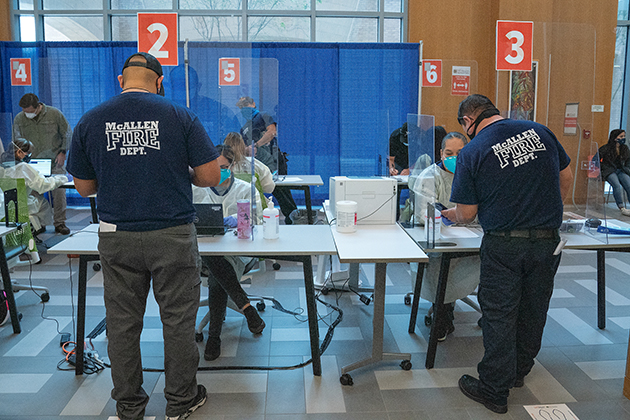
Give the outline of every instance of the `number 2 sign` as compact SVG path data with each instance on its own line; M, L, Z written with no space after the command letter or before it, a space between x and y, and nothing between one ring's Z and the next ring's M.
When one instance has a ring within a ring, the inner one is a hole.
M532 71L533 49L533 22L505 21L497 21L496 32L496 70Z
M146 52L156 57L162 65L174 66L178 66L178 51L177 47L178 33L178 22L177 13L138 13L138 52Z
M27 58L10 58L11 84L13 86L32 86L31 77L31 59Z

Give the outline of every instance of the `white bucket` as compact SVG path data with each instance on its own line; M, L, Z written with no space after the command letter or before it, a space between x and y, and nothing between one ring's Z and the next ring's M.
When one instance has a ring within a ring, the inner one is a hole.
M337 201L336 204L336 228L338 232L345 233L351 233L356 232L357 216L357 202L353 201Z

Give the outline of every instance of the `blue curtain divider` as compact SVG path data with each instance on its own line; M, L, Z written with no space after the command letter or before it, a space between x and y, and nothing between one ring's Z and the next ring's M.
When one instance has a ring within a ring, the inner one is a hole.
M273 115L278 124L279 147L288 154L289 174L319 174L324 181L324 187L312 189L314 204L319 204L328 197L328 177L339 175L367 176L384 174L387 160L389 134L406 120L407 113L417 113L419 52L418 44L348 43L237 43L189 42L191 109L199 116L214 143L221 143L228 131L238 131L243 121L235 104L237 95L252 96L262 110ZM0 136L5 147L10 141L12 118L21 110L17 104L24 93L34 92L45 104L60 108L73 128L84 112L120 92L117 78L127 57L137 50L136 42L0 42L0 58L3 65L0 87ZM218 58L237 57L250 61L253 75L246 84L235 88L218 87ZM179 67L164 67L166 96L185 105L184 62L184 42L179 45ZM33 86L11 86L10 58L31 58ZM85 203L79 197L69 195L69 204ZM303 194L294 192L297 204L304 204Z

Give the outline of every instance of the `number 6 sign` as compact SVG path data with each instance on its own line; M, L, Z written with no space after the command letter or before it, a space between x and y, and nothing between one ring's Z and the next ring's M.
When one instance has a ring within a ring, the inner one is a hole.
M496 70L531 71L533 58L533 22L503 21L497 21L496 34Z
M432 60L424 59L422 62L422 87L442 87L442 60Z
M178 51L177 46L178 34L177 13L138 13L138 52L146 52L156 57L162 65L178 66Z

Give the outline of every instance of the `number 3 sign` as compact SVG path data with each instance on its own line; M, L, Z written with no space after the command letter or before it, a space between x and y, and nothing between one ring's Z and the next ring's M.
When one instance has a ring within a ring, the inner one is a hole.
M156 57L162 65L174 66L178 66L178 51L177 46L178 34L177 13L138 13L138 52L146 52Z
M532 71L533 49L533 22L503 21L497 21L496 34L496 70Z

